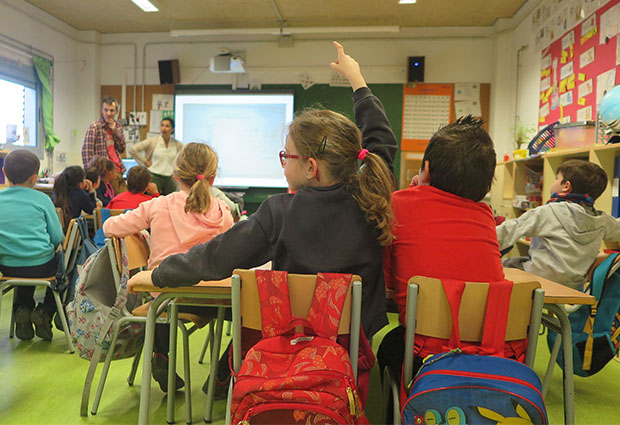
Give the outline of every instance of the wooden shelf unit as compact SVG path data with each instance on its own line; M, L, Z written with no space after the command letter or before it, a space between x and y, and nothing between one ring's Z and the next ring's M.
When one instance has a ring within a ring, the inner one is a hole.
M608 181L605 191L595 202L595 207L611 215L612 199L612 188L614 173L614 162L616 157L620 155L620 144L608 145L595 144L585 148L557 150L539 156L501 162L496 165L495 182L491 191L491 204L498 214L511 218L518 216L524 210L511 207L515 195L524 194L524 179L528 168L538 172L543 171L542 199L545 204L550 196L550 186L556 179L558 167L568 159L582 159L598 164L604 169L608 177Z

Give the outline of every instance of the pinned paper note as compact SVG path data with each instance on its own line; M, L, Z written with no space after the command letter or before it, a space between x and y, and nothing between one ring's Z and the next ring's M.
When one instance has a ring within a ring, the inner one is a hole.
M586 103L586 99L584 98L579 98L577 102L578 104L579 105L584 106Z
M578 97L581 98L586 96L591 93L592 93L593 87L593 83L591 78L578 86Z
M547 91L550 87L550 77L546 77L541 80L541 84L540 91L543 92Z
M567 63L567 56L562 56L560 60L560 63L563 64Z
M572 80L569 79L566 86L567 90L573 90L571 89L575 88L575 83L574 79Z
M584 73L579 73L577 79L580 81L585 81L586 77Z
M591 47L591 48L587 50L580 55L580 68L583 68L593 62L595 58L595 54L594 47Z
M562 111L562 107L570 105L574 102L573 101L572 91L567 91L567 92L561 95L560 97L560 101L561 113Z
M541 78L543 78L551 75L551 69L549 68L544 69L546 70L541 71Z
M589 107L582 108L577 110L577 121L587 121L592 120L592 106L587 106Z
M559 86L559 91L560 93L564 93L566 90L567 80L561 80Z

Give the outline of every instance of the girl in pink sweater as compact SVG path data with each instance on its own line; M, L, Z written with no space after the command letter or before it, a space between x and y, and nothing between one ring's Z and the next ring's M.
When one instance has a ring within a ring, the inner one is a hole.
M174 178L179 182L180 190L142 203L135 209L124 214L107 219L102 227L106 237L124 237L150 228L151 242L148 268L153 269L167 256L185 252L195 245L208 241L219 234L224 232L232 226L233 220L229 207L222 201L210 195L210 188L216 173L218 160L216 154L208 145L199 143L189 143L182 148L175 161ZM153 359L153 376L163 391L167 392L168 325L158 325L155 341L155 355ZM177 375L177 388L183 387L183 380Z

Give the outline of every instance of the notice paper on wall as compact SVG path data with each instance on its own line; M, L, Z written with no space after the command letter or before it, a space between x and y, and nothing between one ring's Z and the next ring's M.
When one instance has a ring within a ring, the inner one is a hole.
M410 139L425 140L429 140L436 131L441 127L449 123L450 119L450 96L420 95L406 95L404 103L403 130L403 138Z
M455 108L456 116L459 117L470 115L477 117L481 117L481 111L480 102L477 100L467 100L463 101L455 102Z
M479 83L456 83L454 86L454 101L466 101L464 100L473 101L479 101L480 95L480 87Z
M614 67L611 69L598 75L597 78L596 90L597 94L596 101L596 105L600 105L600 103L604 95L615 86L616 71Z
M152 99L152 110L174 110L174 95L162 94L153 94Z

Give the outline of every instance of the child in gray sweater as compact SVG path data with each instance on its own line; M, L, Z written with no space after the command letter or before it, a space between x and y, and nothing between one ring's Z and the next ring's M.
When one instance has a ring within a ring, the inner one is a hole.
M593 163L581 160L568 160L558 168L557 177L551 187L551 197L547 204L530 210L517 218L506 221L496 228L501 251L527 235L532 238L528 257L513 257L504 259L503 264L507 267L516 267L578 290L582 290L586 274L599 252L602 240L620 240L620 220L594 208L594 202L605 190L607 183L607 175L601 167Z

